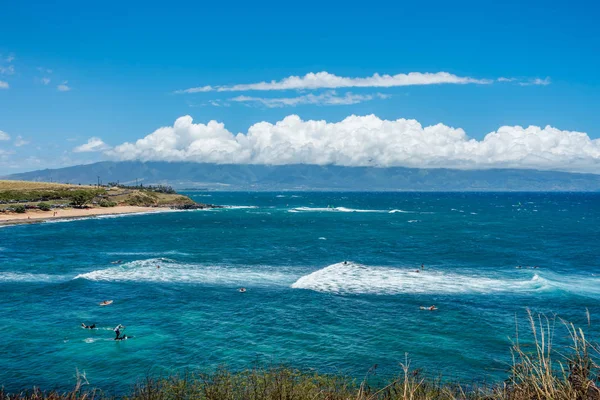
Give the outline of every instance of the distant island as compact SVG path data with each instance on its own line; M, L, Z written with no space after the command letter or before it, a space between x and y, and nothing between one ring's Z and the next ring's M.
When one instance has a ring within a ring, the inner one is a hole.
M220 164L184 162L144 162L138 161L116 162L105 161L92 164L55 169L48 169L9 175L2 179L78 184L95 184L99 178L106 182L113 181L128 185L169 185L179 189L192 190L265 191L493 191L576 191L595 192L600 191L600 175L551 171L520 169L461 170L451 169L426 169L395 167L386 168L372 167L349 167L330 165L266 165Z
M55 219L70 219L93 216L153 212L157 212L176 209L180 210L212 208L217 206L206 204L197 203L188 197L177 193L169 186L141 186L133 187L115 184L105 185L79 185L37 182L2 180L0 184L0 225L5 225L40 222Z

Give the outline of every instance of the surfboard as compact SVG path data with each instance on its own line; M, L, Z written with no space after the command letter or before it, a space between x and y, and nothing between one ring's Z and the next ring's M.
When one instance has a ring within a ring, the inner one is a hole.
M109 300L109 301L99 303L100 306L104 306L109 305L113 303L113 300Z

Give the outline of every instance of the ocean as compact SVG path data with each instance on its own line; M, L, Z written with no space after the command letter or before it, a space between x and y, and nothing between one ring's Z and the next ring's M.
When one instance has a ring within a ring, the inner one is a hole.
M222 365L235 370L260 365L283 365L362 378L375 365L381 378L400 372L400 363L410 358L411 365L435 376L470 381L492 381L506 378L518 325L520 340L527 341L527 309L556 319L556 343L567 339L559 317L584 328L591 340L599 336L600 324L600 194L566 193L349 193L301 192L293 193L185 192L196 201L228 206L221 209L106 217L0 228L0 384L11 390L33 387L68 389L74 384L76 371L84 372L91 386L120 394L149 375L163 375L191 370L210 371ZM113 328L122 323L130 340L115 342ZM81 329L81 323L98 325L96 330ZM110 306L99 307L102 300L114 300ZM419 309L433 305L437 311Z

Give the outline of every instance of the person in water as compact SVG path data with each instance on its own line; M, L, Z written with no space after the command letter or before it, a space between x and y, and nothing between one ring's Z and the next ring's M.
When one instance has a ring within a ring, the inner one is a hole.
M84 329L96 329L96 325L95 323L91 325L87 325L84 323L81 324Z
M424 264L421 265L421 270L424 270Z
M120 324L115 328L114 327L114 331L116 335L116 336L114 340L121 340L124 338L122 337L120 338L121 333L121 329L122 329L126 328Z
M246 291L246 289L247 288L243 287L239 289L240 294L241 293L245 293Z
M348 262L346 261L343 262L344 265L348 265Z

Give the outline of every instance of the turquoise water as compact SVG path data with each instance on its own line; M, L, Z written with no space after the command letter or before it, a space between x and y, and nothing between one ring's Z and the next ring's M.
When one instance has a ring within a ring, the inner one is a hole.
M414 365L453 379L502 379L510 359L510 338L515 336L515 318L523 320L527 309L565 318L586 327L592 337L599 333L593 319L600 317L600 194L295 193L190 193L194 200L232 206L227 209L102 218L0 228L0 384L12 390L34 385L46 388L70 388L77 370L84 371L91 385L119 393L148 374L163 374L191 369L210 370L221 364L240 369L256 364L280 364L362 376L376 363L380 377L395 373L407 352ZM115 343L112 328L120 323L134 339ZM99 329L90 332L79 325L96 323ZM419 306L439 306L436 312L420 311ZM97 306L105 298L115 300L109 307ZM586 307L592 315L592 326L587 328ZM236 291L241 285L248 289L246 293ZM423 262L426 270L415 273ZM519 269L516 265L540 267Z

